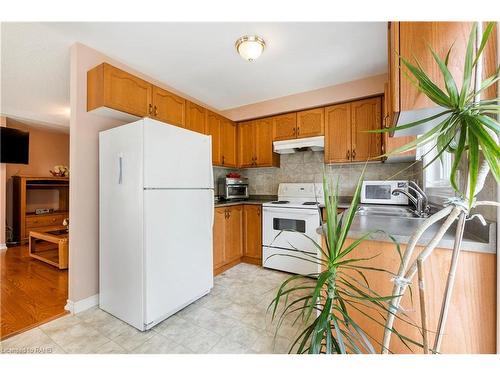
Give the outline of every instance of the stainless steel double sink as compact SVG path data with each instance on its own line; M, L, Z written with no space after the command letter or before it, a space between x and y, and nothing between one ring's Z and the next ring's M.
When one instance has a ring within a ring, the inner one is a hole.
M411 209L403 207L391 206L360 206L357 210L357 215L362 216L384 216L405 218L409 218L422 219L414 213Z

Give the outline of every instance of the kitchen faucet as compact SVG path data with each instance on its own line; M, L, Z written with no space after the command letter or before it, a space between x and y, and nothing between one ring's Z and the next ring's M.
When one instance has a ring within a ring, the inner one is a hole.
M411 194L407 191L402 189L395 189L392 191L392 195L398 195L399 193L403 194L408 197L409 200L414 204L415 208L415 213L420 217L427 217L429 213L430 208L428 204L428 199L426 195L420 187L414 182L410 181L408 185L408 189L412 191L416 194L416 198Z

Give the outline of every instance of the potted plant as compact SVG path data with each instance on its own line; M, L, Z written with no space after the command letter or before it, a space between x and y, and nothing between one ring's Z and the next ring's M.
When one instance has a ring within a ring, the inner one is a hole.
M362 329L351 315L349 311L356 311L362 314L381 327L385 326L384 314L389 312L388 303L394 296L381 296L370 287L365 271L371 271L384 274L393 274L387 270L370 266L368 262L372 259L353 255L353 251L373 234L382 230L369 231L347 246L346 239L359 204L363 174L358 181L350 207L341 214L337 214L338 200L337 189L324 177L323 181L326 216L326 223L322 228L325 247L308 237L321 252L322 258L316 257L297 249L299 259L321 265L322 270L319 274L297 275L291 276L283 282L269 307L273 320L277 321L277 333L285 319L293 320L292 324L300 324L304 327L290 347L290 352L315 354L376 353L373 343L382 344L380 338L373 337ZM391 331L405 343L413 343L421 348L422 344L410 339L391 327ZM387 236L395 243L395 250L399 253L399 244L389 235ZM409 324L416 325L406 317L397 317ZM368 315L364 308L368 308L373 312ZM275 255L279 256L296 256L290 255Z

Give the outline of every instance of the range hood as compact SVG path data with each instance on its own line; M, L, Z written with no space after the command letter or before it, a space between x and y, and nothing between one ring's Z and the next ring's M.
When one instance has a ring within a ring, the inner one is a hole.
M323 151L324 147L324 136L319 136L315 137L303 138L289 140L279 141L273 142L273 148L275 153L282 154L290 154L295 152L304 151Z

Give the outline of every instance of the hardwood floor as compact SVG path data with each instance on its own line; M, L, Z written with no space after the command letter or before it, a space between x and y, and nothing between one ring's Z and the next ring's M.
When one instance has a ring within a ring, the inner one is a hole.
M59 269L28 256L28 246L24 246L12 247L0 251L0 284L1 288L0 303L0 339L2 340L19 333L66 314L64 307L66 303L68 290L68 271Z

